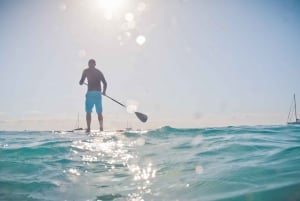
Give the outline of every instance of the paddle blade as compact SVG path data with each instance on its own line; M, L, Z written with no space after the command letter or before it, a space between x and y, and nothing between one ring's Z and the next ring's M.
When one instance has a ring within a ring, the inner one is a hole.
M147 115L143 114L144 113L135 112L136 115L139 120L145 123L146 122L148 118Z

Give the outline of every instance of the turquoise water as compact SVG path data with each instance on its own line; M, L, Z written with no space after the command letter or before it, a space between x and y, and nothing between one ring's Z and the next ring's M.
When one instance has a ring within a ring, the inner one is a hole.
M166 127L150 131L95 133L89 136L84 134L43 132L0 132L0 200L41 200L50 201L65 200L72 201L101 200L160 201L164 200L193 201L225 200L270 201L300 200L300 127L294 126L259 126L257 127L235 127L192 129L178 129Z

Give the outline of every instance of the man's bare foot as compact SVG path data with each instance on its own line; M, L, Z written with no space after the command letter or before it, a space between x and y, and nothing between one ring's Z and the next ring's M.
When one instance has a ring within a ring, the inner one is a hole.
M86 130L86 133L90 133L90 129L88 127Z
M100 127L100 131L103 131L103 128Z

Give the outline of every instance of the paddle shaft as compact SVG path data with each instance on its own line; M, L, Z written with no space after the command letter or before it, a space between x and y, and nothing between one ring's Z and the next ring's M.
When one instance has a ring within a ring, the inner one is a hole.
M147 115L144 114L139 112L135 112L135 114L139 120L143 122L144 123L146 122L148 118ZM115 102L124 107L125 108L127 108L125 105L111 97L105 94L101 93L103 95ZM87 85L89 84L85 83L83 84Z
M126 108L126 106L118 101L107 95L101 94L103 95L115 102L122 106Z
M101 93L103 95L115 102L122 106L126 108L126 106L120 102L105 94ZM87 85L89 84L85 83L83 84Z

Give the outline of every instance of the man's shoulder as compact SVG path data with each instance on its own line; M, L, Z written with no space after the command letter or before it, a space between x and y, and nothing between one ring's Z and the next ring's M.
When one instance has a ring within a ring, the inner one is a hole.
M103 74L99 69L95 68L95 69L97 73L102 75Z
M99 70L95 68L87 68L83 70L85 71L83 72L90 72L95 73L96 70L97 74Z
M99 69L95 68L87 68L83 70L85 71L83 72L87 72L85 73L89 72L93 74L97 74L101 76L103 76L103 74Z

